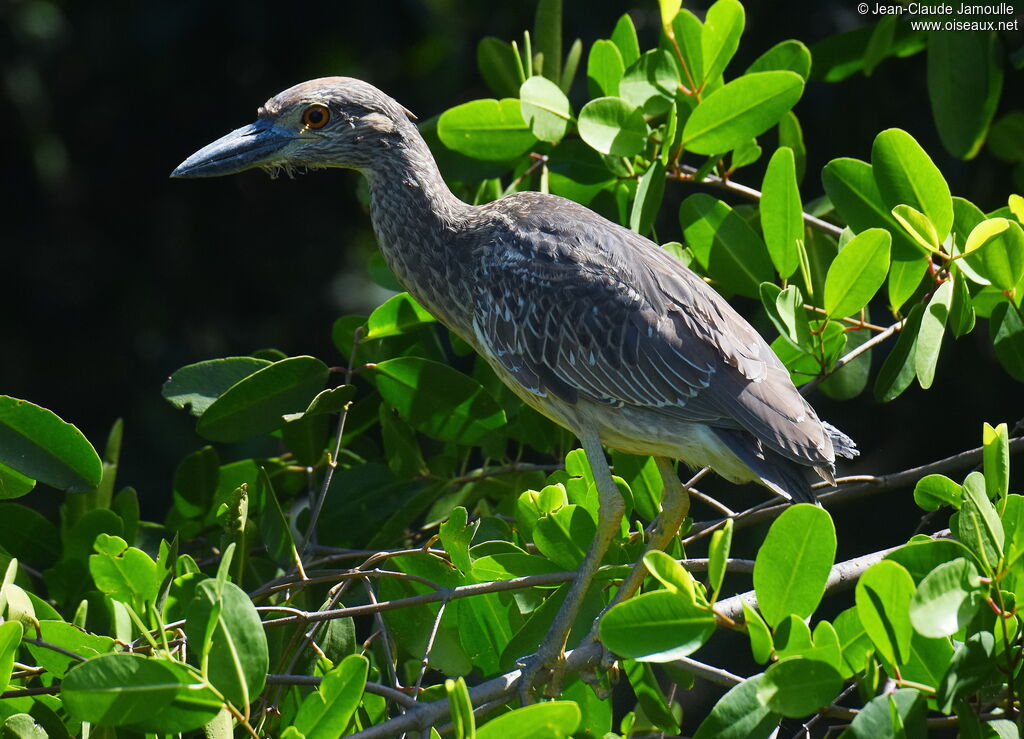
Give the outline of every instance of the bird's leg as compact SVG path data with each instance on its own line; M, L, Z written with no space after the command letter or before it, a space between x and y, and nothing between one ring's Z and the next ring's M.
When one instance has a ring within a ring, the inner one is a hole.
M595 537L583 561L580 565L564 601L547 635L535 654L530 656L525 662L519 686L520 699L524 705L531 701L531 686L543 670L550 670L552 674L549 691L557 694L564 660L564 651L571 628L594 576L612 540L618 532L624 511L624 502L612 478L609 466L596 433L588 429L580 433L579 437L594 476L599 499L598 522Z
M663 480L662 510L657 519L655 529L643 553L664 550L673 539L689 512L690 501L688 492L681 482L669 458L656 456L655 461ZM608 606L595 621L593 629L582 644L586 644L598 640L598 628L600 619L607 610L635 594L639 589L648 573L642 558L632 569L620 586ZM608 654L604 660L608 663Z

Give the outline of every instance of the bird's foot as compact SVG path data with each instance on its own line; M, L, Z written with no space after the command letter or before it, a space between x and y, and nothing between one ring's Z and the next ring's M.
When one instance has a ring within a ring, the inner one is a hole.
M521 705L529 705L535 702L533 691L534 687L544 686L543 696L551 698L558 697L561 693L561 686L564 675L565 665L565 656L564 651L561 647L556 650L552 649L546 644L542 644L537 652L521 659L519 663L522 669L518 689L518 693Z
M585 683L590 686L600 700L605 700L610 696L619 678L619 672L616 656L601 643L601 659L593 666L581 671L580 676ZM581 648L596 640L592 633L580 646Z

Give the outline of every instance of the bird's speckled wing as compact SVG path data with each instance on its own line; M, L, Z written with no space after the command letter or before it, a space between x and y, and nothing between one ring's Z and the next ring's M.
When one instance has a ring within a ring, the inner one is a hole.
M813 410L794 388L784 367L761 337L709 286L660 247L566 199L522 192L491 204L494 219L502 224L489 244L478 247L479 288L474 295L474 333L494 358L527 389L541 396L552 394L571 404L581 398L611 406L634 405L686 421L744 430L783 456L805 464L830 466L834 458L831 444Z

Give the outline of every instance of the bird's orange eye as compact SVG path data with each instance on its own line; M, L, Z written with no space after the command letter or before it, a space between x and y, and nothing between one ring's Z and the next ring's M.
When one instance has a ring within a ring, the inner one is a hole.
M329 122L330 112L326 106L319 104L312 104L303 111L302 122L307 128L317 129L321 128Z

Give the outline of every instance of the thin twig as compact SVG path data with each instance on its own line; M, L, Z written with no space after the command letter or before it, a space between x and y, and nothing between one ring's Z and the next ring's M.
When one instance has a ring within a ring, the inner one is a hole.
M838 359L831 369L818 375L799 389L802 394L806 394L824 380L844 366L875 346L883 342L903 328L906 322L906 318L895 323Z
M413 698L403 692L377 682L369 681L365 684L365 692L387 698L408 708L414 707L416 703ZM319 686L322 681L322 676L296 675L269 673L266 679L267 684L282 685Z

